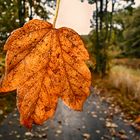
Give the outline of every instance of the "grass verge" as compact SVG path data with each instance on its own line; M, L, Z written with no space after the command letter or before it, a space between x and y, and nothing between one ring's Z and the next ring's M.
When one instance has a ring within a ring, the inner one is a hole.
M140 115L140 70L138 69L129 68L125 66L119 65L117 65L112 67L109 74L103 78L101 78L97 75L94 75L93 80L93 86L97 88L97 90L100 90L100 94L106 97L113 97L113 103L120 106L122 109L127 115L129 117L133 119Z

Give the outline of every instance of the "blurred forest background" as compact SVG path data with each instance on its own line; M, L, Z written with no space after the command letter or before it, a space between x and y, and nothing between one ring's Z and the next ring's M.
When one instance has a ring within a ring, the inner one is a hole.
M113 97L114 104L119 104L129 117L134 119L140 115L140 7L134 8L135 2L134 0L88 0L89 4L93 4L97 8L93 11L93 15L91 18L91 32L87 35L81 35L81 36L85 43L90 55L90 61L87 63L93 75L92 84L95 90L100 92L101 96L109 97ZM55 0L0 0L0 76L4 75L5 52L3 51L3 47L6 40L12 31L24 25L24 23L30 20L35 17L46 20L53 16L52 12L55 8ZM12 111L13 107L15 107L15 94L9 94L8 96L0 95L0 114L6 114ZM0 120L2 120L4 116L0 115ZM85 0L81 0L82 3Z

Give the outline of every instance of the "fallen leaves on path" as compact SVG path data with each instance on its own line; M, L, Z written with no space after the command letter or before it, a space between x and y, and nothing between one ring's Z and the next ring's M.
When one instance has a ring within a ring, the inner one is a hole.
M88 133L83 133L83 136L86 140L90 138L90 134Z
M137 118L134 122L134 123L139 124L140 124L140 116L138 117Z
M89 70L85 63L85 61L89 59L89 56L80 37L76 32L71 29L64 27L57 29L53 28L51 24L47 22L39 20L31 20L26 24L22 27L14 31L9 38L5 44L4 48L7 52L6 61L6 70L5 75L1 83L0 92L6 92L10 91L17 90L17 104L20 114L20 123L30 128L32 125L32 123L38 124L42 124L46 120L52 117L54 114L59 97L61 97L65 104L71 108L75 110L81 110L84 102L89 94L89 88L91 79L91 75Z

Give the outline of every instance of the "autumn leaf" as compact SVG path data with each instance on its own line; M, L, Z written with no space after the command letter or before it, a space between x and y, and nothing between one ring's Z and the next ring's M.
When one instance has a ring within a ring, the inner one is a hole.
M85 61L89 59L89 56L80 37L76 32L71 29L64 27L57 29L53 28L51 24L47 22L40 20L34 19L25 24L24 26L14 31L8 39L4 47L7 52L6 61L6 68L4 77L1 83L0 92L6 92L10 91L17 90L17 106L20 113L20 120L21 124L27 127L31 127L33 123L38 124L42 124L46 120L50 118L54 115L59 97L61 97L65 104L72 109L81 111L84 102L89 94L89 89L91 81L91 75L89 70L85 63Z

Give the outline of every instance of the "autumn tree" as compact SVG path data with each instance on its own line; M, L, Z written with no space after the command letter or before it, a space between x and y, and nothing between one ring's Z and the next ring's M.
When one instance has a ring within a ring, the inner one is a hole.
M124 10L120 11L115 15L115 20L117 24L118 22L121 27L122 37L123 38L119 41L118 42L118 46L119 44L121 51L122 49L121 53L121 56L129 57L133 57L140 58L140 14L139 16L140 11L140 7L139 7L135 9L134 8L133 13L131 13L128 11ZM119 35L118 36L119 38Z
M26 19L27 18L31 19L29 20L33 19L33 17L37 16L45 20L48 19L49 19L49 15L52 14L49 10L46 9L47 5L48 6L52 8L55 8L55 0L44 0L46 1L38 0L18 0L18 5L19 11L18 9L20 25L23 26L24 23Z
M114 27L113 26L113 17L115 9L115 5L116 3L120 3L120 1L114 0L88 0L89 4L94 4L96 8L94 12L93 10L93 16L91 20L91 26L93 30L92 31L90 34L92 37L91 37L93 44L93 52L96 58L96 72L103 76L104 75L105 75L108 69L108 47L112 42L112 35ZM127 2L126 3L129 1L131 3L127 5L126 4L126 8L131 7L134 2L133 0L127 0L123 0ZM80 0L83 1L85 0Z

